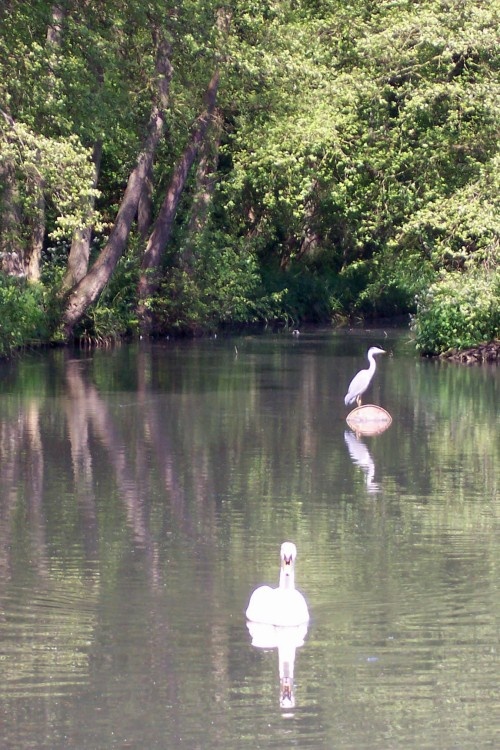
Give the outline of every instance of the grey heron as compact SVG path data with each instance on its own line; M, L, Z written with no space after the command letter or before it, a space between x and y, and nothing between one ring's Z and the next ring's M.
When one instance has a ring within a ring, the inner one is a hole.
M376 355L385 353L385 350L378 347L371 347L368 351L367 355L370 364L368 368L360 370L354 377L351 382L344 400L346 405L356 401L357 405L361 406L361 396L367 389L371 381L376 369L376 363L374 357Z

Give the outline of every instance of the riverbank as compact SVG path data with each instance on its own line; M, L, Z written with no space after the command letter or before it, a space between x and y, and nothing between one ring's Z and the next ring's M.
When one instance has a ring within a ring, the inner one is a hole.
M441 357L450 360L466 364L500 363L500 340L496 340L491 342L483 344L463 350L451 350L442 354Z

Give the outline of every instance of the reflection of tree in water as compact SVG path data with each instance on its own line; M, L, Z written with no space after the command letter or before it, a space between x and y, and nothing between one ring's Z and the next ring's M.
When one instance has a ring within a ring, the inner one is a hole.
M47 565L45 519L43 504L44 459L40 425L39 401L31 397L21 406L20 402L13 407L11 419L2 419L0 426L0 480L1 486L0 523L0 566L3 574L0 579L4 582L10 580L14 564L13 558L19 547L14 535L19 511L23 508L26 525L26 535L29 539L30 545L29 564L42 579L47 573Z
M87 661L92 655L96 612L106 621L113 634L106 647L109 654L129 653L134 622L144 606L144 591L136 598L137 588L125 584L140 557L139 571L146 573L151 594L146 618L150 624L146 638L141 631L136 653L149 652L150 677L160 685L168 674L168 703L173 707L182 705L183 683L193 681L189 696L197 696L200 674L186 675L175 666L171 653L172 643L191 636L171 632L169 612L165 610L165 591L171 605L193 583L191 599L204 598L207 613L218 599L207 561L215 531L215 502L206 443L185 441L186 461L178 461L183 428L182 415L176 414L174 428L158 404L159 398L140 388L132 408L103 397L89 375L89 360L69 359L64 366L65 395L60 399L35 398L22 402L0 424L0 517L3 522L0 528L0 612L3 589L11 576L19 576L18 518L22 518L23 548L35 575L25 593L27 622L46 600L64 598L58 620L37 617L36 627L28 626L25 652L20 641L11 665L8 654L5 663L6 688L23 674L31 681L35 666L32 644L38 644L37 668L49 670L54 687L58 677L68 685L89 677L89 667L93 662L92 679L105 687L114 671L110 658ZM227 625L222 611L210 613L211 630L199 644L214 680L210 688L226 696L229 682ZM172 571L166 538L187 545L188 576ZM50 465L49 478L44 482L44 467ZM128 595L118 600L119 592L128 589ZM109 603L105 592L116 592ZM124 690L129 672L123 671ZM65 607L72 613L68 618L62 611Z
M63 562L53 555L54 542L47 499L44 442L44 399L31 396L23 400L12 397L4 400L0 432L0 610L5 616L2 662L2 699L5 704L13 691L40 690L36 681L50 679L52 689L79 685L88 673L87 645L95 623L92 607L98 592L97 581L85 574L84 569ZM15 608L11 611L11 600Z
M110 413L108 403L99 395L96 386L83 379L80 362L73 360L67 365L68 402L73 418L68 422L74 472L75 486L79 492L87 483L91 477L92 457L89 441L90 432L96 436L100 445L104 447L118 492L126 512L127 523L133 534L134 542L145 551L150 561L148 568L153 579L158 579L157 555L146 515L147 482L144 455L144 443L140 440L135 442L135 455L130 459L123 432ZM70 428L76 422L76 429ZM82 434L86 439L82 441Z

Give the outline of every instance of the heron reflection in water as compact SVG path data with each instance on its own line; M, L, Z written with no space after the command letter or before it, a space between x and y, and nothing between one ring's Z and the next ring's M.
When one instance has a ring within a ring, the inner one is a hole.
M372 457L367 447L352 431L344 431L344 439L346 444L351 458L354 464L361 467L365 475L367 492L372 493L376 493L380 491L380 486L374 481L375 473L375 465Z
M367 356L370 363L368 368L360 370L354 377L351 382L344 400L346 406L356 401L357 405L361 407L361 397L368 388L376 370L376 362L374 357L380 354L384 354L386 351L378 347L371 347L368 351Z

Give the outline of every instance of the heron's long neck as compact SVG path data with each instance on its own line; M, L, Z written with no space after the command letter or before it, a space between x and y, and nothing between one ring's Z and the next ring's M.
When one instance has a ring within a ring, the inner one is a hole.
M286 567L282 567L280 572L280 576L279 589L295 589L294 576L294 569L290 566Z
M368 357L370 364L368 370L369 374L373 374L375 370L376 366L376 362L373 354L369 352Z

